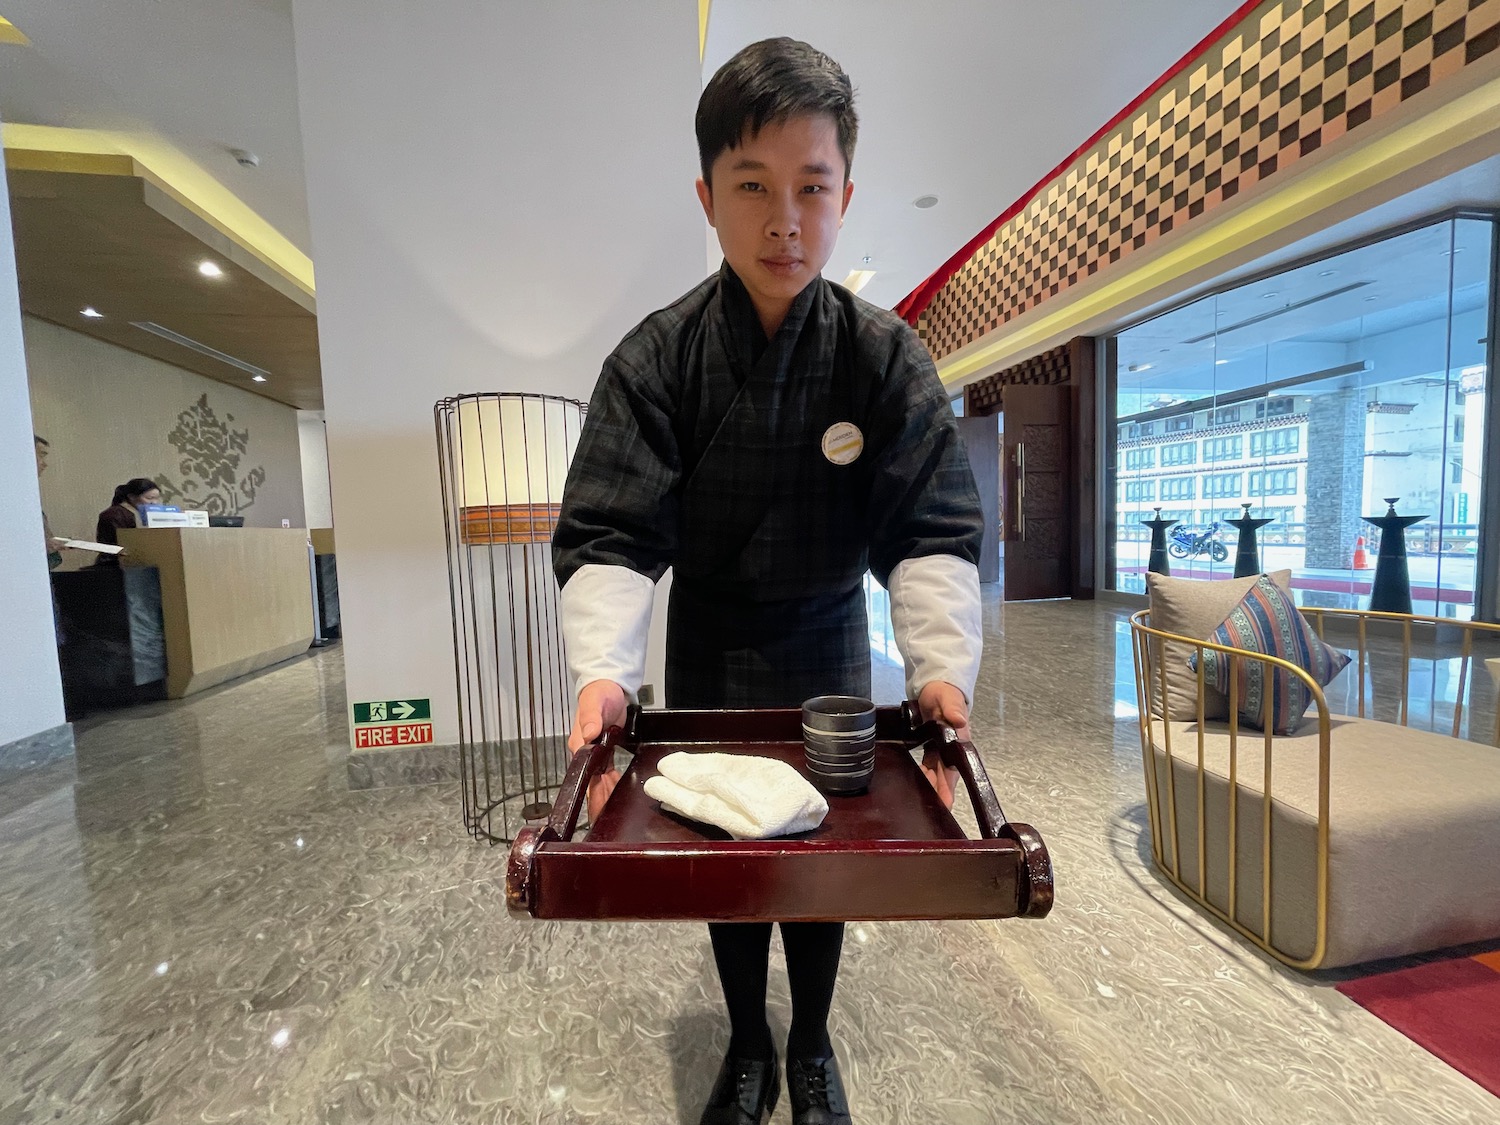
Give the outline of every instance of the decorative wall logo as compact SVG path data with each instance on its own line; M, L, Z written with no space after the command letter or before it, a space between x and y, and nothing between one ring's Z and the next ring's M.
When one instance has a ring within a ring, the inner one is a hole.
M179 468L182 478L179 483L163 473L155 478L163 494L163 500L186 508L204 510L211 514L240 515L253 504L257 492L266 480L265 466L257 466L240 476L239 466L249 440L249 429L232 429L233 414L226 414L222 422L209 404L206 392L192 407L181 412L166 439L180 454Z

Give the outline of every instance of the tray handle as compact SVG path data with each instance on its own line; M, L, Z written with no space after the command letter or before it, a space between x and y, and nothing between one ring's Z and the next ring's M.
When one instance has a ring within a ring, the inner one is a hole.
M972 742L959 739L955 730L939 719L925 724L918 731L923 752L933 748L938 749L943 763L958 770L968 792L982 838L991 839L1000 838L1012 840L1021 847L1023 858L1022 879L1018 891L1017 916L1038 918L1045 916L1053 906L1054 880L1049 854L1040 834L1029 824L1007 822L982 761Z
M958 771L970 799L982 839L993 839L1006 835L1007 821L986 771L976 749L971 742L960 740L955 730L939 719L922 724L917 731L920 741L919 749L924 753L936 749L945 765Z
M614 751L627 732L621 726L612 726L592 743L573 754L547 821L539 832L538 843L553 840L571 840L586 802L589 781L606 771L613 760Z
M609 767L617 746L627 733L623 727L612 726L592 743L573 754L546 822L541 827L524 827L516 834L507 861L505 891L507 907L513 912L529 912L534 905L532 901L532 877L534 856L539 845L549 842L571 840L586 802L589 781ZM629 715L626 723L633 726L635 716Z

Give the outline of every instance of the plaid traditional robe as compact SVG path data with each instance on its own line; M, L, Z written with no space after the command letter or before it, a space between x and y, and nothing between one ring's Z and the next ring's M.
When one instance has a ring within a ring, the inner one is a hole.
M554 563L560 585L584 564L622 565L656 580L672 566L666 701L672 707L793 706L816 694L869 692L869 649L861 579L868 568L883 583L903 559L946 552L976 563L982 536L981 509L969 464L944 390L924 346L904 321L819 278L798 295L774 339L767 341L747 290L726 263L717 274L633 329L604 364L572 466L554 539ZM823 451L824 434L841 421L859 427L864 448L850 464L835 464Z

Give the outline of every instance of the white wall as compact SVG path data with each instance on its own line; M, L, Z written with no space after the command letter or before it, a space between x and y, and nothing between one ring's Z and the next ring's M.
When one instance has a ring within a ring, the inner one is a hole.
M52 445L52 459L42 482L43 502L55 535L91 539L99 511L109 506L114 486L134 477L148 477L161 484L166 502L243 516L248 527L304 526L300 452L295 408L167 363L27 315L23 327L34 426ZM67 566L87 565L95 556L69 552ZM245 435L243 450L230 438Z
M332 528L332 515L327 446L324 415L322 411L297 411L298 431L301 458L302 480L306 526L310 528Z
M416 8L404 0L293 0L298 80L319 297L319 326L349 699L432 698L437 742L455 740L451 630L432 409L442 395L483 390L535 391L588 399L606 353L648 312L670 302L703 277L703 220L692 191L697 159L691 125L700 87L695 6L675 0L603 4L582 0L529 5L462 0Z
M5 590L5 643L0 646L0 684L4 684L4 705L0 707L0 746L50 729L65 722L43 533L42 512L36 471L9 202L3 166L0 166L0 478L7 482L5 533L0 536L0 590Z

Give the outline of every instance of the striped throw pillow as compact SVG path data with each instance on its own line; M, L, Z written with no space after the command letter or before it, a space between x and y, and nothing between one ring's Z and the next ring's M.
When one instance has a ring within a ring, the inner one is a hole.
M1320 641L1295 605L1290 595L1264 576L1247 593L1208 640L1221 645L1283 659L1304 669L1321 688L1333 680L1348 664L1350 657ZM1271 681L1273 734L1294 734L1313 698L1306 684L1286 670L1257 661L1233 658L1222 652L1204 651L1205 681L1225 693L1229 691L1232 665L1238 678L1238 709L1241 722L1254 729L1262 729L1267 678ZM1198 657L1196 651L1187 663L1196 673Z

